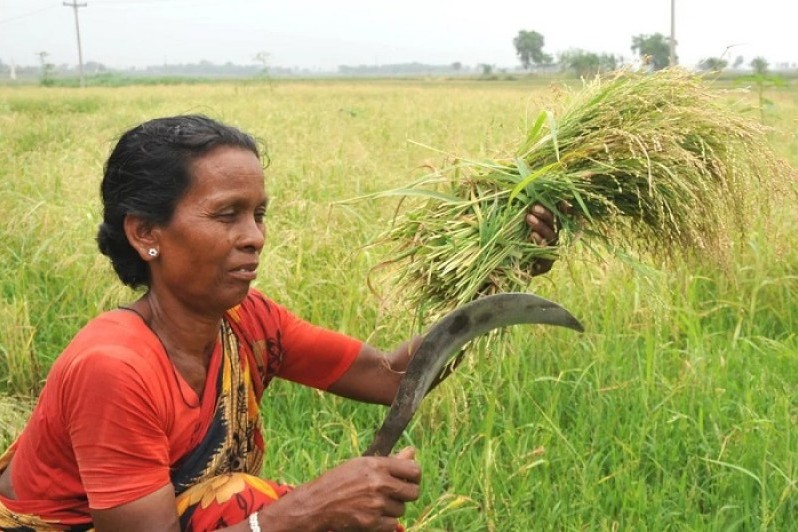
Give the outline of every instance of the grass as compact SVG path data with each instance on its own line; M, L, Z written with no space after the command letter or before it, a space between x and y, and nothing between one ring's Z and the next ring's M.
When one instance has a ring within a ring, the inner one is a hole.
M642 255L631 260L589 254L561 262L535 286L535 292L562 303L586 324L587 333L515 327L500 344L479 347L452 378L430 395L400 444L416 444L424 471L422 499L409 507L405 522L411 530L790 530L798 509L798 405L795 386L798 381L798 248L794 196L782 195L772 209L742 220L748 229L725 270L689 257L675 267ZM419 328L400 300L380 300L370 292L365 279L388 249L365 246L394 215L395 199L340 205L339 201L410 183L445 158L422 144L486 160L524 138L526 125L553 96L553 89L521 84L319 81L120 88L55 89L0 87L0 207L6 219L0 231L0 448L8 444L23 424L34 395L49 365L81 325L98 313L130 298L95 249L94 234L99 218L97 191L102 163L115 136L125 128L154 115L202 111L250 130L265 140L271 157L266 184L273 199L259 287L304 317L389 348ZM360 405L278 381L264 399L267 450L266 475L297 484L365 448L386 411L380 407ZM764 119L774 129L769 142L779 154L798 165L798 90L793 86L774 91Z

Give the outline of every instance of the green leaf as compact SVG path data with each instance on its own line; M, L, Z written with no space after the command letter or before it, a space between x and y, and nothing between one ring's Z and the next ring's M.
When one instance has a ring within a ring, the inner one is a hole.
M577 189L574 187L572 191L574 199L579 205L584 215L588 220L592 222L594 221L592 216L583 199Z
M545 166L538 170L530 174L516 185L512 190L509 199L512 202L518 195L522 191L527 188L530 184L541 176L550 172L552 168L560 164L556 162Z
M535 143L539 140L542 134L542 128L548 116L546 111L541 111L538 115L533 125L528 132L526 141L520 153L524 153L530 150Z
M515 158L515 162L519 175L522 179L522 180L529 176L533 172L529 166L523 158Z

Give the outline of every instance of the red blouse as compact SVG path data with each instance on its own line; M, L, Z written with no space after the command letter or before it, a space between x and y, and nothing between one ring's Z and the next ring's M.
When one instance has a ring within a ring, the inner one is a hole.
M11 479L18 499L0 498L10 511L59 520L65 524L85 522L89 509L105 509L132 502L169 484L170 468L197 445L204 435L213 416L221 350L219 344L212 356L201 400L175 369L157 337L136 313L120 309L104 313L86 325L54 363L34 413L16 443ZM347 370L363 346L359 340L305 322L253 289L243 303L227 312L227 318L240 344L240 356L249 358L257 399L274 376L325 390Z

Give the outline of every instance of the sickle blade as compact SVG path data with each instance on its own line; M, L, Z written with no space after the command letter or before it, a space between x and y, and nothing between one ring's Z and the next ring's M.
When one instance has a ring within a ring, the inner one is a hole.
M492 330L516 324L545 324L569 328L580 332L584 330L580 322L566 310L557 304L535 295L522 293L504 293L481 298L460 307L445 316L430 328L413 356L401 381L396 396L383 424L378 431L373 442L363 455L388 456L429 390L447 375L446 366L452 354L460 349L471 340Z

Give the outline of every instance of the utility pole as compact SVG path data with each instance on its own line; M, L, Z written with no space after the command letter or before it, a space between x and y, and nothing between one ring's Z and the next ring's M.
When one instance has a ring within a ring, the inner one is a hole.
M669 63L671 67L676 66L677 60L675 50L676 46L675 31L675 0L671 0L671 20L670 43L670 54Z
M63 6L72 7L74 12L75 23L77 39L79 62L80 84L81 89L85 86L82 52L80 33L78 10L81 7L86 7L88 3L79 3L75 0L70 3L63 1Z

